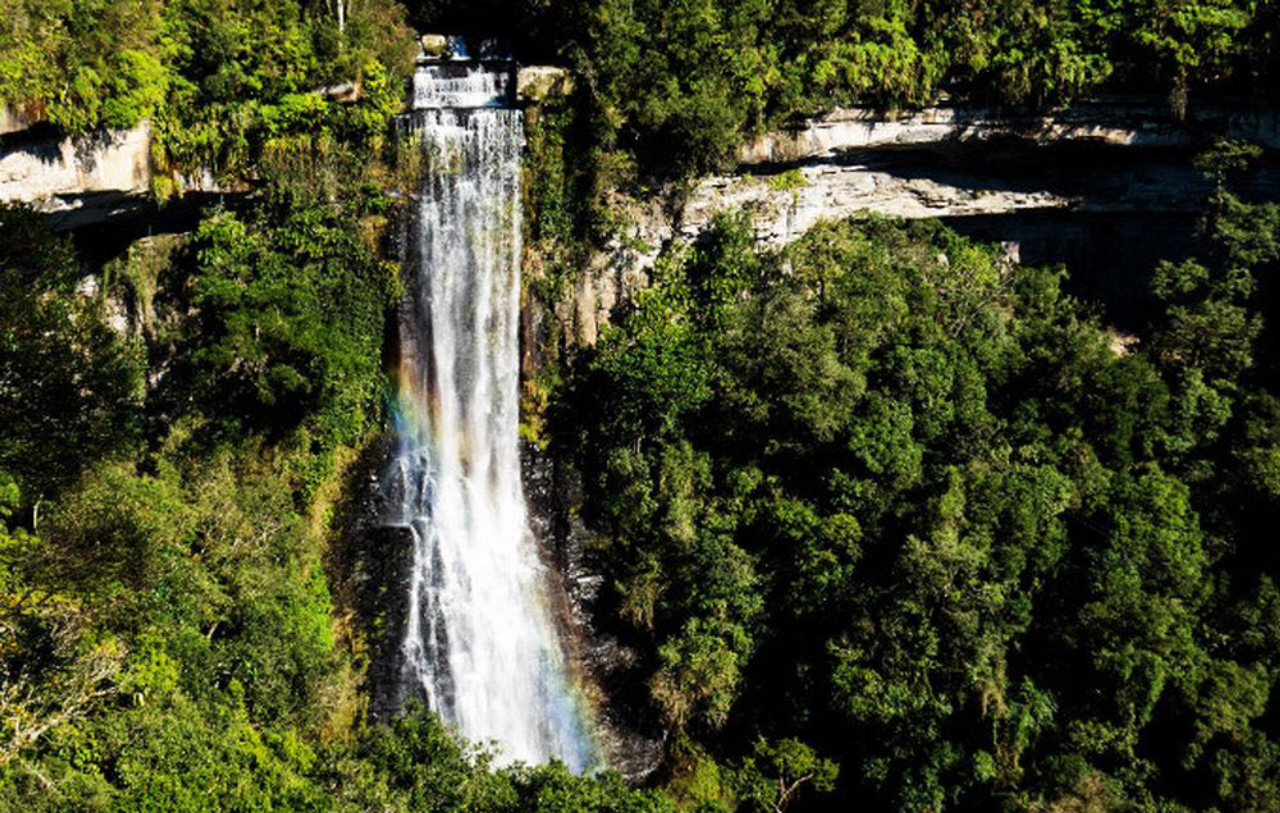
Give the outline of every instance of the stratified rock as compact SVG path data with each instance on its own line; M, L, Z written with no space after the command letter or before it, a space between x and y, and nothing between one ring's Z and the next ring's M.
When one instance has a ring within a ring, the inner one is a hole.
M1074 203L1070 197L1043 189L1022 190L985 187L978 179L956 179L951 182L924 177L900 176L864 165L823 165L801 168L796 183L787 188L768 177L713 177L700 182L684 209L680 232L692 240L708 228L719 213L740 210L748 212L758 240L768 245L784 245L799 238L820 220L839 220L865 211L907 219L980 215L1006 215L1021 211L1066 208Z
M388 721L410 696L423 701L425 697L403 681L403 648L414 543L410 528L386 524L389 504L397 499L393 486L382 475L395 452L395 437L389 433L364 448L359 458L348 468L342 499L334 510L338 530L326 557L326 573L337 616L342 618L350 640L346 642L366 657L365 689L369 697L368 713L373 720Z
M943 104L905 113L893 113L866 107L840 108L791 128L772 131L741 147L737 155L740 164L786 163L832 157L848 152L888 148L924 148L960 143L1019 141L1040 146L1069 143L1141 148L1188 148L1203 142L1208 134L1251 140L1272 148L1280 148L1280 112L1271 107L1219 104L1196 104L1185 119L1177 118L1166 102L1134 97L1077 102L1071 108L1047 114L955 106Z
M74 137L26 134L0 149L0 203L25 203L43 212L65 212L84 206L87 195L110 194L121 197L146 195L150 188L151 170L150 158L151 128L147 121L131 129L114 130Z

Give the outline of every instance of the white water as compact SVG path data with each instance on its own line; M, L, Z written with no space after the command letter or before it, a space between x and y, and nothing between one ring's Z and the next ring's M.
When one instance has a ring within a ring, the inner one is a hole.
M432 65L421 67L416 73L413 83L413 109L501 107L507 102L510 74L503 70L493 70L480 65Z
M537 763L557 758L579 773L598 762L584 708L571 689L564 652L548 604L548 580L527 523L518 449L518 334L521 244L520 157L523 139L521 112L493 107L461 110L440 103L445 99L471 101L439 67L423 66L414 82L414 97L423 108L412 113L410 131L421 143L424 165L416 223L407 246L413 268L401 321L400 446L389 477L396 514L387 521L411 529L414 547L403 648L402 694L424 696L430 707L468 739L497 744L500 764L518 761ZM501 80L475 78L469 71L467 80L482 88L504 87Z

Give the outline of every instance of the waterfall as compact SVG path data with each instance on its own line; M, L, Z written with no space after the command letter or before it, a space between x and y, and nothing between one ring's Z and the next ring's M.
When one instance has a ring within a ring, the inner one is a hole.
M576 691L550 604L550 581L529 528L521 480L518 426L522 114L508 105L510 65L421 64L414 79L408 130L422 157L420 195L407 241L408 279L400 326L400 393L397 406L398 448L387 479L391 492L389 525L408 529L413 548L402 649L400 696L418 696L468 739L497 745L499 763L562 761L579 773L599 763L587 705Z

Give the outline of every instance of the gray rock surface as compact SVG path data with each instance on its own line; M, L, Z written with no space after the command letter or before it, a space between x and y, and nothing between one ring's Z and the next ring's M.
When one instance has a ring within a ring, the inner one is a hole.
M949 217L972 215L1010 214L1025 210L1068 208L1074 204L1072 198L1046 190L1005 190L985 188L979 183L946 182L928 178L902 177L861 164L808 166L799 171L803 182L786 189L770 178L746 177L715 177L701 181L683 210L679 233L692 240L708 228L719 213L744 209L749 215L759 241L782 246L797 239L820 220L838 220L864 211L904 218Z
M150 124L145 122L137 127L77 137L23 133L0 148L0 203L25 203L45 212L65 212L86 206L93 195L107 194L122 198L145 195L149 190L151 174L150 161L151 131Z
M22 110L0 102L0 136L22 131L37 123Z
M745 211L760 242L778 247L797 239L820 220L835 220L867 212L906 219L987 217L1056 212L1066 215L1190 214L1201 210L1210 187L1185 156L1118 148L1073 152L1057 147L1030 147L1016 153L988 152L973 145L956 154L938 155L926 151L866 150L806 163L783 174L708 177L697 183L679 213L677 232L685 239L696 240L722 212ZM1254 180L1255 192L1280 197L1280 171L1271 166L1258 173Z
M1074 104L1071 108L1046 115L938 105L897 115L869 108L837 109L794 128L771 132L743 146L737 155L740 164L785 163L835 155L856 150L998 141L1019 141L1041 145L1071 143L1148 148L1189 148L1215 135L1252 140L1272 148L1280 148L1280 112L1273 108L1244 105L1196 104L1184 120L1177 119L1163 100L1123 97Z

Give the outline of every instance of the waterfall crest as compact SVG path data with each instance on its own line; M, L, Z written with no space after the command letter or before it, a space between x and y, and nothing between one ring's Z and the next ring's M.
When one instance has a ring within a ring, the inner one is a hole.
M405 248L411 265L400 323L400 392L397 412L398 448L386 481L391 494L388 524L409 529L414 551L402 645L401 697L418 696L468 739L497 744L500 763L560 760L579 773L599 763L589 713L575 690L549 602L549 581L527 522L518 448L518 335L521 241L520 162L523 136L521 112L505 106L510 72L479 65L431 64L419 66L413 89L414 110L408 117L409 135L421 150L423 168L416 213Z

